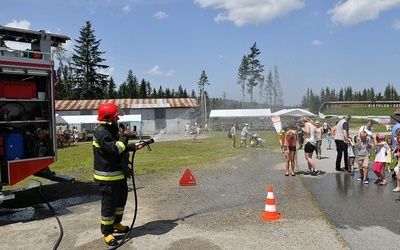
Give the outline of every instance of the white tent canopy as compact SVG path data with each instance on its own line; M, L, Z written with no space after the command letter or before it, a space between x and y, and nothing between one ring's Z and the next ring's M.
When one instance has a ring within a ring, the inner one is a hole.
M97 115L67 115L61 116L58 114L56 114L56 124L81 124L100 123L97 119ZM140 114L138 115L129 115L119 116L119 122L141 122L141 116Z
M279 111L275 112L270 115L275 116L295 116L299 117L308 116L317 116L317 115L312 113L308 111L303 109L298 109L298 108L296 109L283 109Z
M227 109L223 110L211 110L209 118L219 117L223 117L227 118L232 117L270 117L271 113L270 109Z

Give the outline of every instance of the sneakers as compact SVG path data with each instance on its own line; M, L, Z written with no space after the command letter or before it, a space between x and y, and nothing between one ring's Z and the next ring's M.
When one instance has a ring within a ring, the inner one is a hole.
M354 175L354 171L349 171L350 175Z
M364 184L369 184L369 182L366 178L364 181Z
M310 175L311 173L308 169L305 173L304 171L304 175Z
M126 233L130 231L128 230L130 230L128 226L125 226L120 223L115 223L113 226L115 232L120 233Z
M382 180L380 179L376 179L374 182L375 184L379 184Z
M107 245L111 246L115 246L119 244L118 243L114 236L112 235L114 234L110 234L108 235L104 235L104 239Z
M400 188L396 187L394 190L393 188L393 192L400 192Z
M321 173L318 169L317 171L312 171L311 175L316 176L320 174Z
M358 178L358 179L356 180L361 181L363 180L361 176L359 177Z
M379 185L386 185L387 184L386 180L381 180L383 181L379 182Z

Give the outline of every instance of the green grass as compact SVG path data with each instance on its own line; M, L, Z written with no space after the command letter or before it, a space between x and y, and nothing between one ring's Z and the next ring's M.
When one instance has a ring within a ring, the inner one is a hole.
M361 107L352 107L350 108L329 108L323 111L324 115L342 115L347 114L361 116L392 116L397 108L398 107L367 107L369 108Z
M179 168L186 168L192 166L200 166L204 164L217 163L222 160L245 154L249 156L257 154L263 154L274 151L279 152L279 147L277 135L276 131L264 131L258 132L261 138L266 140L265 149L243 148L231 149L231 140L227 138L227 132L219 131L213 131L200 135L198 143L193 143L192 138L178 141L164 141L156 142L151 145L153 151L149 151L145 148L137 152L135 156L135 173L139 175L158 172L165 172L172 169ZM58 174L75 177L76 181L89 182L93 181L93 156L91 143L80 143L75 146L73 145L58 149L58 158L56 163L49 167ZM44 183L49 182L39 177L30 177L25 180L11 187L5 187L5 189L20 189L30 185L31 179L38 179ZM350 126L352 130L357 130L360 126L365 125L365 120L361 119L351 119ZM382 132L386 131L385 126L375 123L374 128L375 132ZM240 135L236 135L236 146L240 146ZM351 114L356 114L353 112L347 112Z
M201 134L197 143L192 143L192 138L183 140L173 141L162 141L151 144L152 151L148 151L146 147L136 152L135 157L135 174L139 175L158 172L165 172L172 169L179 168L185 168L196 165L196 166L216 162L243 154L249 155L256 154L264 154L269 150L275 150L279 151L278 141L275 137L276 133L273 131L265 131L259 132L261 138L268 140L264 148L241 148L231 149L231 140L227 137L226 132L218 131L214 131ZM91 143L81 143L74 145L58 149L58 161L50 166L51 170L58 174L75 177L76 181L87 182L93 181L93 156ZM38 179L45 183L48 182L38 177L30 177L25 180L10 188L13 189L20 189L28 186L31 179ZM240 144L240 136L236 136L236 141L237 148Z

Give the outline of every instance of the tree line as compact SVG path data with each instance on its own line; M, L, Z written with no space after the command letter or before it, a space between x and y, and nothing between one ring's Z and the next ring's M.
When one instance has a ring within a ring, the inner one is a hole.
M335 89L331 89L328 87L322 88L319 95L315 94L312 89L307 89L306 94L302 98L300 106L301 108L305 108L314 113L318 113L319 109L324 102L349 101L400 101L398 93L393 84L387 84L387 85L383 93L379 92L376 93L375 88L365 88L361 91L354 91L351 87L341 88L337 93Z

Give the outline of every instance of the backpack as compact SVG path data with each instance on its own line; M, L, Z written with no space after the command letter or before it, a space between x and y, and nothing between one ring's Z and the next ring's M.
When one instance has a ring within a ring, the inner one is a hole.
M232 133L229 131L227 135L229 137L227 138L232 138Z

